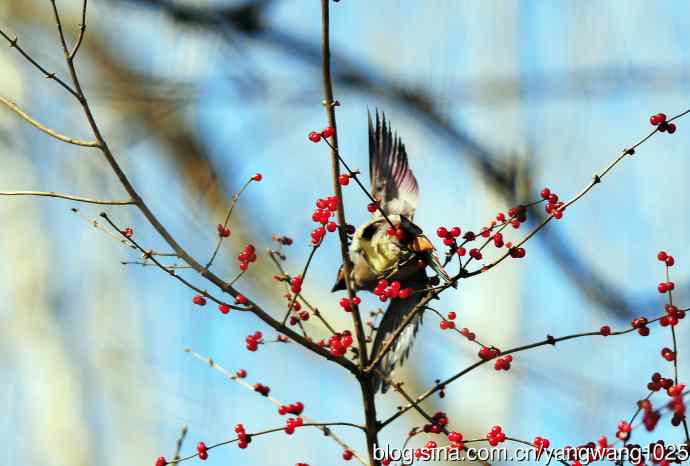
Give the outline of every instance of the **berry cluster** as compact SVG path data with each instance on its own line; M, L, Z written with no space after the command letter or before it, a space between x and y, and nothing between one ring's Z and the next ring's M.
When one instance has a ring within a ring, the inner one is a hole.
M650 117L650 123L654 126L658 126L658 130L661 132L667 132L672 135L677 129L675 124L667 122L667 116L663 113L658 113Z
M262 332L256 331L255 333L247 336L245 340L247 350L253 352L257 351L259 344L263 343L263 337Z
M492 427L490 431L487 435L487 439L490 446L496 446L501 443L505 441L506 437L505 433L502 431L502 427L498 425Z
M197 305L202 306L206 305L207 301L206 298L200 295L197 295L193 297L193 303Z
M619 440L626 441L629 437L632 430L632 428L631 424L626 421L621 421L618 423L618 427L617 431L616 436Z
M661 413L656 410L652 410L651 408L648 410L644 410L643 421L642 421L647 431L651 432L655 429L657 424L661 417Z
M306 310L302 310L302 305L295 299L293 299L293 295L289 293L285 293L284 297L287 301L290 308L291 314L289 322L291 326L295 325L300 321L305 321L309 320L310 316L309 312ZM295 277L290 281L291 285L291 289L301 291L301 277Z
M451 311L447 315L445 319L441 320L440 324L440 328L443 330L450 329L454 329L455 328L455 324L454 320L455 320L457 316L455 312Z
M470 341L474 341L476 338L476 334L465 327L464 327L459 331L461 335L468 339Z
M457 239L461 234L461 228L457 226L451 228L450 230L443 226L437 228L436 232L437 236L443 240L443 244L447 246L451 246L455 244Z
M405 231L402 227L401 225L397 225L394 227L389 227L386 231L387 235L391 237L395 237L399 242L403 242L407 239L407 235Z
M350 330L346 330L341 333L336 334L331 336L328 341L330 352L334 356L342 356L346 353L348 349L353 343L353 339Z
M301 292L302 283L303 281L302 277L300 275L293 277L290 281L290 283L291 291L296 294Z
M219 237L223 238L227 238L231 235L231 231L230 228L222 224L218 224L217 226L217 230Z
M255 391L266 397L269 395L270 391L270 387L264 385L260 383L256 383L253 387L254 391Z
M423 448L419 448L415 450L415 459L423 461L428 461L431 457L431 451L438 447L437 442L433 441L434 440L429 440Z
M499 356L501 351L497 348L493 347L482 346L479 351L478 355L480 359L485 360L490 360Z
M674 426L677 426L681 424L685 418L685 414L686 408L683 397L683 390L685 389L685 385L681 384L676 384L668 390L668 394L673 398L668 404L669 409L674 413L670 423Z
M444 431L449 422L447 415L443 412L436 412L432 418L431 423L424 425L423 430L425 433L429 433L438 434Z
M544 449L546 449L550 447L550 442L548 439L538 436L533 440L533 445L540 451Z
M657 255L657 259L662 262L663 262L669 267L673 266L675 264L675 260L673 256L669 255L666 251L660 251Z
M495 360L494 366L495 370L499 371L503 370L507 371L510 369L511 365L513 359L511 355L506 355L508 356L501 357Z
M559 198L557 194L553 192L546 186L540 193L541 198L547 202L545 209L546 213L552 214L555 219L560 220L562 217L565 210L565 204L559 201Z
M411 288L402 288L399 281L394 281L389 285L388 281L382 278L378 283L373 293L380 298L381 302L396 298L405 299L409 298L414 290Z
M197 451L199 459L204 460L208 459L208 456L207 447L204 442L199 442L197 445Z
M292 435L297 427L299 427L303 425L303 420L300 416L295 418L288 418L286 422L286 427L284 428L284 432L289 435Z
M637 329L639 335L643 336L647 336L650 334L650 330L647 325L649 320L645 317L642 317L631 320L631 324L632 328Z
M678 321L684 319L686 314L685 310L678 309L677 307L671 304L666 304L665 309L668 315L661 317L660 322L661 327L672 326L676 326L678 323Z
M308 134L308 139L312 142L316 143L320 142L322 138L325 139L332 137L335 133L334 129L330 126L325 128L321 132L313 131Z
M234 430L238 437L238 447L241 449L245 449L251 442L251 437L247 434L243 425L241 424L237 424Z
M243 249L238 256L239 266L242 271L246 271L249 267L249 263L252 263L256 261L256 252L255 247L251 244L247 244Z
M346 312L351 312L354 308L354 307L359 305L361 303L361 299L359 297L355 296L350 300L350 299L346 297L340 299L339 304Z
M304 406L303 402L298 401L298 402L292 404L286 405L281 405L278 410L280 415L291 414L298 416L303 412Z
M668 347L664 347L661 351L661 357L670 362L675 360L676 355L674 351Z
M316 209L311 216L313 221L322 225L311 232L312 245L316 245L320 244L327 231L330 232L335 232L337 229L337 224L331 220L338 208L338 200L336 196L331 196L325 199L318 199L316 202Z
M464 450L465 448L463 441L463 435L458 432L450 432L447 437L450 443L449 450Z

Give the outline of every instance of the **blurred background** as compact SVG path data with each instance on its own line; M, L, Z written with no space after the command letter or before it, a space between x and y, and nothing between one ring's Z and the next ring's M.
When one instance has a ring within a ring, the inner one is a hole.
M648 115L684 111L689 103L690 7L683 1L501 2L497 1L363 2L347 0L332 4L332 46L340 146L344 157L367 174L366 110L382 109L403 139L422 191L416 221L429 233L441 225L475 229L514 204L535 199L544 185L570 198L623 149L650 130ZM190 427L183 452L193 452L197 441L215 443L232 437L234 424L243 422L249 432L285 424L272 405L182 351L188 346L232 371L245 367L250 383L261 382L282 402L304 401L307 415L321 421L362 421L359 387L345 371L294 345L265 345L254 354L245 350L244 337L256 330L275 334L250 314L220 315L213 306L193 306L191 292L155 268L120 264L139 257L90 223L104 208L45 198L0 199L0 403L0 457L6 464L56 466L153 464L158 455L172 456L182 425ZM230 223L233 233L213 267L225 278L237 274L236 254L249 241L259 249L259 259L237 286L279 317L284 313L283 286L270 279L276 270L265 253L275 233L295 238L284 263L288 273L298 274L307 258L314 200L331 194L328 148L306 141L307 132L325 127L320 70L320 7L317 1L95 0L89 1L88 32L77 62L83 83L106 137L136 187L185 248L202 259L210 255L232 195L256 171L265 179L246 190ZM458 325L470 327L484 341L504 349L544 338L597 329L604 323L625 328L632 317L662 313L664 300L655 290L664 270L654 256L662 248L676 256L677 303L687 306L689 221L689 123L682 119L675 135L660 134L623 163L590 194L528 244L526 259L507 262L484 276L467 281L434 305L438 310L458 312ZM530 440L541 434L556 447L614 436L617 422L631 416L654 370L670 377L672 367L659 356L660 347L670 345L669 330L653 327L651 336L581 339L516 355L511 371L498 373L488 364L424 403L428 411L446 410L452 426L468 437L482 436L497 423L512 436ZM3 110L0 114L0 189L60 191L105 199L126 197L99 152L58 143ZM8 47L0 51L0 92L45 124L70 136L91 138L77 104L57 84L46 80ZM212 451L207 464L342 464L341 450L318 431L304 430L289 438L282 434L256 438L245 452L231 445ZM428 314L410 360L399 375L413 395L475 361L476 348L457 335L439 330L437 317ZM51 71L67 76L48 1L6 0L0 3L0 25ZM329 290L340 259L335 237L329 236L315 258L303 291L341 330L351 322ZM109 207L105 209L119 225L134 227L136 238L151 249L167 248L133 207ZM381 443L399 447L409 429L424 422L413 410L382 432ZM353 185L345 189L348 220L357 225L367 219L366 199ZM682 433L663 419L656 433L637 435L636 441L681 441ZM81 1L59 1L67 30L76 35ZM679 326L680 380L689 374L687 329ZM403 402L395 392L379 398L379 417L388 417ZM334 429L358 451L364 452L363 435L348 428ZM313 318L305 325L314 335L326 335ZM374 310L378 302L366 296L363 309Z

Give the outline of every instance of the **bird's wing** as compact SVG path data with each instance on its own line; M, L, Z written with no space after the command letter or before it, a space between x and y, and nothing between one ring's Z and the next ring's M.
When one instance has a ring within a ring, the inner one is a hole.
M387 341L396 331L408 315L412 312L423 297L421 293L415 293L407 299L393 299L386 310L380 323L375 337L372 349L372 358L377 356ZM408 356L415 336L422 322L422 315L423 309L420 309L400 334L386 354L379 362L376 368L382 374L387 377L391 375L397 365L401 365ZM421 271L408 285L415 289L420 289L425 286L426 276ZM380 385L382 394L387 392L389 386L379 374L374 381L376 391Z
M417 203L418 193L418 182L409 166L406 150L404 145L398 136L393 134L385 119L385 114L380 118L377 110L375 127L370 116L368 114L369 141L369 163L372 191L373 196L387 215L399 214L409 218L413 218Z

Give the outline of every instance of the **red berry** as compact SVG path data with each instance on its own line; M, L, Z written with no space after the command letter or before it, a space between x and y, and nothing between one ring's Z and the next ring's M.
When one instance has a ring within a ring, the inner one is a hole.
M341 175L340 175L338 179L339 184L343 186L347 186L349 183L350 179L349 175L345 174Z
M231 308L226 304L220 304L219 307L218 306L220 312L224 314L228 314L230 312Z
M600 328L600 334L603 336L607 336L611 335L611 328L607 325L605 325Z
M547 187L546 187L541 191L540 195L542 198L543 199L549 199L551 192L549 188Z
M367 205L367 210L371 213L373 213L377 211L378 209L378 204L376 203L371 203Z
M665 251L660 251L657 255L657 259L662 262L666 260L668 256L667 252Z
M134 231L133 228L129 227L128 227L123 230L122 229L122 233L125 237L129 238L133 236L134 235Z
M666 265L669 267L673 266L675 263L674 257L672 256L668 256L665 261Z
M439 238L446 238L448 234L448 230L444 227L439 227L438 229L437 227L436 233Z
M243 369L240 369L236 372L236 376L240 378L245 378L247 375L247 371Z
M230 236L231 232L230 228L227 227L221 224L218 224L217 229L219 236L224 238Z
M662 113L657 113L659 114L652 115L650 118L650 122L653 126L657 126L666 121L666 115Z
M323 128L325 129L321 132L321 136L324 138L329 138L333 136L335 132L333 128L329 126L330 127Z
M447 314L447 318L450 320L455 320L456 316L456 313L453 311L452 311Z
M252 180L257 181L255 182L260 182L262 179L262 174L260 173L256 173L252 178Z
M320 142L321 138L321 134L317 132L313 131L309 133L308 138L311 141L315 143L316 143Z
M162 456L159 456L156 461L155 466L164 466L168 464L166 459Z
M199 295L197 295L193 297L193 303L197 305L202 306L206 304L206 300L203 296Z
M235 296L235 300L236 304L245 304L249 301L247 299L244 295L240 294L237 294L239 295Z
M344 450L343 454L342 455L343 459L347 461L351 460L353 456L353 452L349 450Z
M461 230L459 227L455 226L450 230L450 234L454 237L458 238L461 234Z
M677 129L675 124L673 123L669 123L666 128L668 133L671 134L673 134L676 130Z

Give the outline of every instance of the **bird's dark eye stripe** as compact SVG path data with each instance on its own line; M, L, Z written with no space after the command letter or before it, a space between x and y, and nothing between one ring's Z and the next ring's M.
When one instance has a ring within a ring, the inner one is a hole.
M362 233L362 238L366 240L371 240L377 229L377 225L376 224L372 224L368 226L367 226Z

